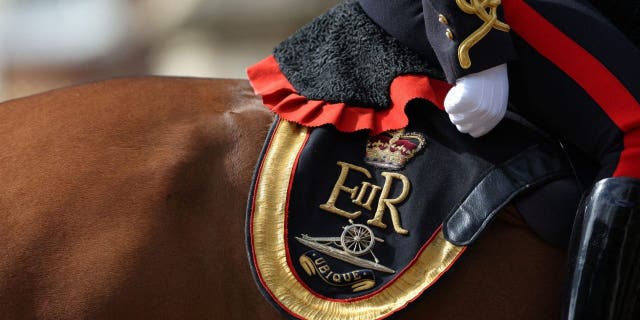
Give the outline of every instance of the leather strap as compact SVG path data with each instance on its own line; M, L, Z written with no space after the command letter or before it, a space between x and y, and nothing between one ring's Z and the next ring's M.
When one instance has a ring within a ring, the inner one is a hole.
M462 246L472 243L485 228L499 210L525 190L555 179L572 175L571 167L565 159L559 146L554 143L547 143L533 146L525 150L502 164L493 167L468 195L449 217L443 222L443 230L445 238L452 243Z

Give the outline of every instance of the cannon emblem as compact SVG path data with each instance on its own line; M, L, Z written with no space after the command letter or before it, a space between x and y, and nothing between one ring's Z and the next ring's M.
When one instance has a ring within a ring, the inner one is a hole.
M391 274L395 273L395 270L380 264L378 259L375 255L372 250L376 242L383 243L383 239L376 237L371 228L363 224L356 224L349 220L350 224L343 227L342 234L338 237L312 237L303 233L300 237L294 237L297 241L306 246L332 257L351 264L357 266ZM368 254L372 256L373 261L361 257Z

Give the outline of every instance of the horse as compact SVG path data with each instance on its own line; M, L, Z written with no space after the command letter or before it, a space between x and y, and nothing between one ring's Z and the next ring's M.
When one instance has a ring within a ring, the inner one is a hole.
M264 107L246 80L142 77L106 80L57 90L0 104L0 314L7 319L276 319L285 318L263 298L253 279L244 245L245 207L255 164L274 115ZM538 238L519 216L514 206L505 208L459 262L440 282L395 316L402 319L551 319L559 317L566 256L564 249L551 246Z

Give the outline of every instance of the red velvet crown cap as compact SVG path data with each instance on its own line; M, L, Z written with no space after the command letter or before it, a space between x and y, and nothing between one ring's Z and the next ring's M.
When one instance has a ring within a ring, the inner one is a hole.
M249 80L256 94L262 97L264 105L284 119L308 127L316 127L329 124L335 127L342 132L352 132L360 130L369 130L369 134L373 136L385 131L405 128L408 124L408 120L405 110L406 104L415 99L426 99L440 109L444 110L444 99L448 91L452 86L444 81L433 79L425 75L406 74L398 76L390 83L389 94L391 103L387 109L381 110L349 105L345 103L334 103L321 100L311 100L299 94L281 71L274 56L270 56L248 68L247 72Z

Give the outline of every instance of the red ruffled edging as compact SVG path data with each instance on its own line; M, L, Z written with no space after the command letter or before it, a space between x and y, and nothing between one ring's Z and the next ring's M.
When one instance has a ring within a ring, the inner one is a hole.
M391 104L388 109L382 110L353 106L343 103L332 103L320 100L311 100L299 94L281 71L275 58L271 55L254 65L248 68L247 72L249 80L256 94L262 97L264 104L283 119L309 127L316 127L328 124L335 126L341 132L352 132L360 130L370 130L370 135L376 135L385 131L403 128L408 125L408 119L405 113L405 107L412 99L426 99L444 111L443 105L446 94L452 86L446 82L429 78L425 75L402 75L395 78L390 85L390 96Z

